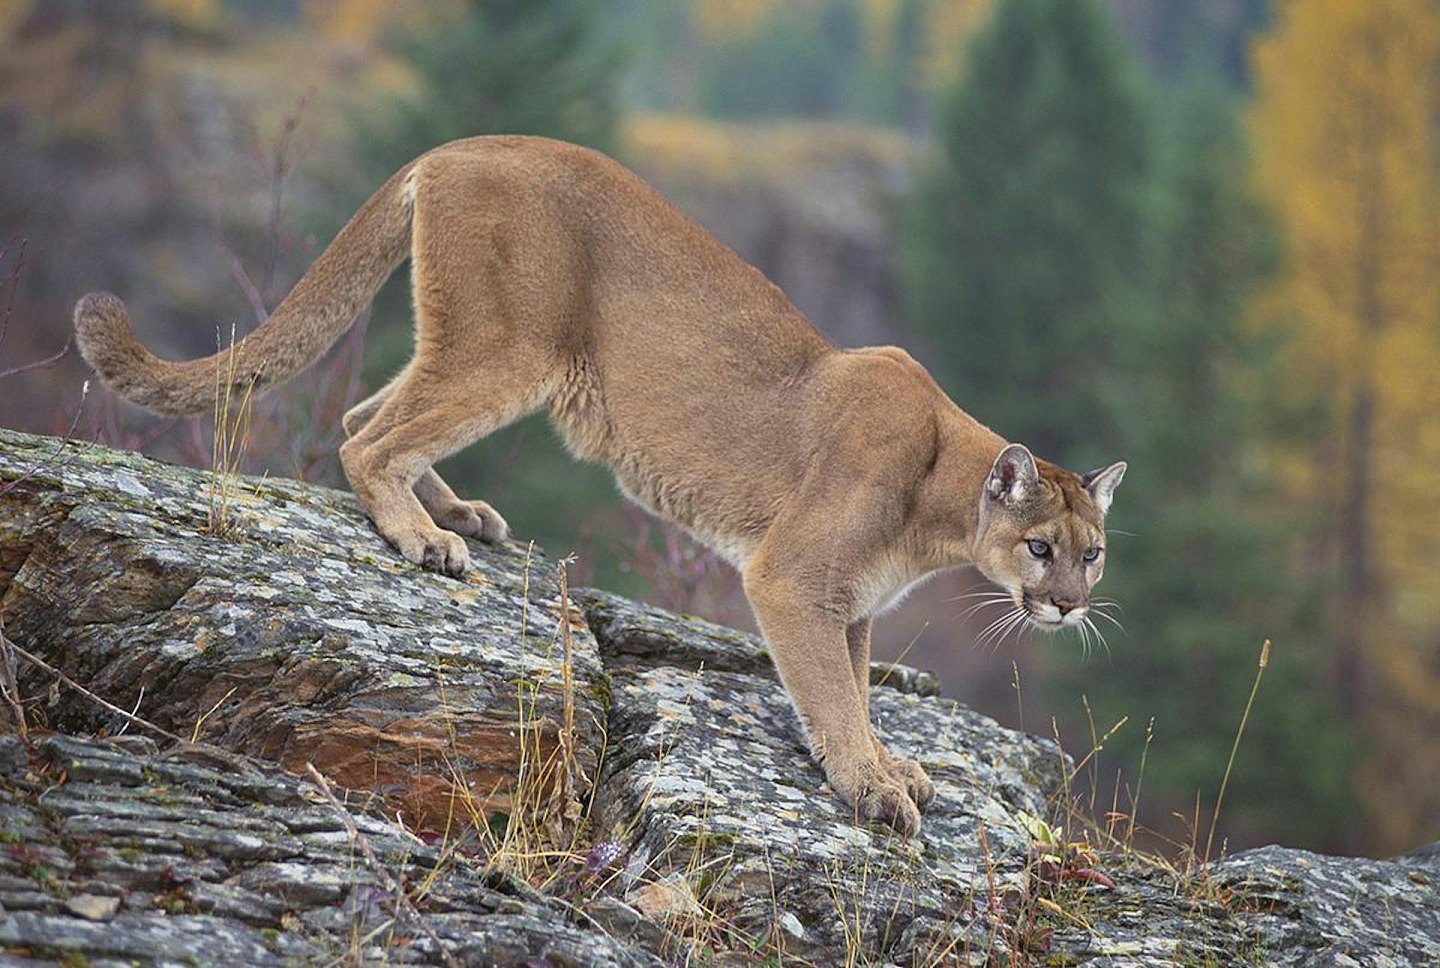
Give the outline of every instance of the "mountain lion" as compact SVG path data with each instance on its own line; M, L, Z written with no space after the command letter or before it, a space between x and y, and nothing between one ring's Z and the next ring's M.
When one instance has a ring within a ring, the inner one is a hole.
M1104 566L1104 516L1127 465L1120 462L1081 476L1036 459L959 410L915 360L898 347L837 350L764 277L615 161L582 147L531 137L479 137L440 146L402 168L369 198L268 319L234 348L237 390L273 388L312 364L341 336L403 259L410 258L416 335L415 356L389 384L345 414L341 461L355 493L382 535L413 563L457 577L468 569L467 537L493 542L507 538L507 523L490 504L459 499L431 465L524 415L543 408L576 458L606 462L629 498L681 526L734 563L813 750L835 792L864 817L914 835L935 788L918 764L892 756L871 731L868 704L871 620L914 583L938 569L971 563L1003 589L1032 624L1049 630L1082 622ZM139 405L164 414L195 415L213 408L220 355L184 362L160 360L142 346L118 297L93 292L74 311L79 348L107 385Z

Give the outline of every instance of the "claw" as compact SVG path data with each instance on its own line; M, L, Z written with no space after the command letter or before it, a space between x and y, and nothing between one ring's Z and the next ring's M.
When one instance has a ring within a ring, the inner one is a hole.
M901 785L891 782L881 782L864 792L859 799L858 810L865 819L879 822L890 826L901 836L907 839L918 833L921 823L919 811L909 793Z

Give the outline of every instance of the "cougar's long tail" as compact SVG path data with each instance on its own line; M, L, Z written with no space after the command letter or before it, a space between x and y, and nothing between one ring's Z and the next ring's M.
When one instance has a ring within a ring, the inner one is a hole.
M253 384L253 395L275 387L315 363L338 340L410 251L413 200L409 182L414 162L392 176L349 221L268 319L234 346L207 357L189 361L169 361L155 356L138 340L123 302L111 293L94 292L79 299L73 316L80 352L106 385L136 404L166 415L192 415L213 409L217 393L229 384L237 399Z

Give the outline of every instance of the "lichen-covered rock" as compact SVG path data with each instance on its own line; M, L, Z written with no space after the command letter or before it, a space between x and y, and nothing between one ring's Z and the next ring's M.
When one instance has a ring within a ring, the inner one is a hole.
M155 963L253 966L340 963L441 963L437 940L462 964L651 965L657 960L642 949L613 940L560 905L506 888L465 855L428 845L383 819L358 812L348 814L379 865L371 865L336 810L311 787L274 770L196 765L138 738L107 742L51 736L26 749L16 737L0 737L0 953L71 963ZM398 904L381 871L403 886L410 904Z
M1066 763L1054 743L1010 731L946 700L878 687L870 700L879 733L896 753L919 760L935 781L937 794L920 837L905 843L886 829L862 826L828 787L806 749L791 707L756 639L605 596L586 593L586 606L606 661L636 662L628 675L615 677L609 725L610 740L597 815L599 826L632 845L634 869L680 872L688 880L701 910L680 919L688 931L719 931L725 943L770 943L787 954L828 962L852 947L906 963L981 943L989 929L976 918L977 893L1021 881L1029 842L1016 811L1044 814ZM676 643L681 667L661 663L667 643ZM914 675L895 678L898 684L913 685Z
M772 678L778 676L764 642L759 637L692 617L678 617L659 609L595 589L582 589L577 593L584 606L587 623L598 641L607 670L641 670L657 666L737 672ZM871 664L871 683L922 696L937 696L941 690L935 674L898 664L875 662Z
M1430 965L1440 963L1440 854L1424 851L1391 860L1331 857L1275 846L1243 852L1215 866L1208 876L1249 930L1247 937L1268 964L1295 966L1328 965Z
M147 738L0 737L0 957L167 963L297 964L374 961L479 964L784 963L1158 965L1186 964L1393 965L1440 963L1440 848L1385 861L1323 857L1277 847L1243 853L1186 876L1140 858L1103 854L1067 879L1038 861L1033 823L1054 811L1073 765L1051 741L1015 732L939 696L934 676L878 663L872 670L872 716L886 744L925 766L938 790L920 835L908 842L854 820L811 758L761 639L586 589L561 602L554 565L520 547L472 547L476 569L464 583L417 570L390 551L346 494L281 480L228 480L231 522L221 536L208 524L210 476L122 453L0 431L0 620L8 637L104 698L182 737L159 748ZM527 886L465 839L481 825L522 808L514 778L563 743L575 765L558 806L568 825L544 876ZM124 719L25 661L20 686L46 724L70 733L118 732ZM309 762L372 809L341 814L298 775ZM357 847L346 819L365 837L396 890Z
M106 699L172 732L275 761L298 773L308 761L346 788L377 791L420 826L445 823L456 777L501 811L522 755L517 709L523 703L527 729L538 732L542 755L554 748L566 708L555 566L517 546L487 549L466 582L421 571L390 551L348 494L282 480L237 478L224 482L230 522L223 537L210 525L214 481L206 474L74 442L56 452L56 441L0 432L0 612L9 635ZM573 611L570 703L581 768L593 774L603 718L603 672L594 641ZM78 696L64 691L50 714L52 724L79 732L117 724L112 716ZM21 683L45 679L31 668Z

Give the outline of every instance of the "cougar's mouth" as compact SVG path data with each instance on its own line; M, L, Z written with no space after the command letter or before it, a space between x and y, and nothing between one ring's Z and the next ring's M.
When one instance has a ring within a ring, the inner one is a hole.
M1054 631L1073 623L1067 621L1068 616L1060 613L1058 608L1052 604L1042 603L1029 593L1023 592L1020 604L1030 623L1036 627L1049 631ZM1076 609L1069 614L1077 616L1073 621L1078 622L1083 609Z

